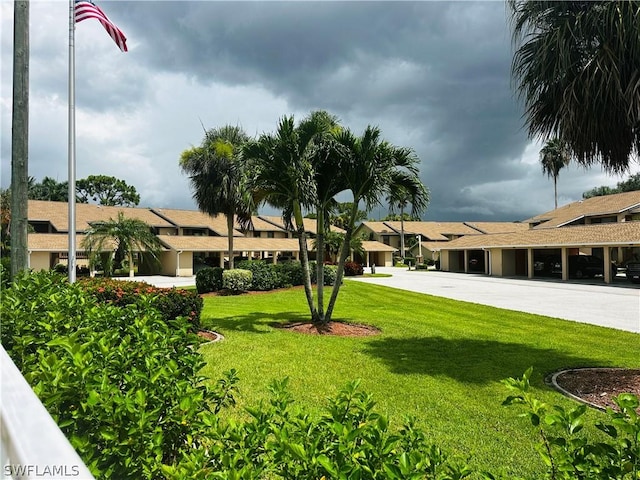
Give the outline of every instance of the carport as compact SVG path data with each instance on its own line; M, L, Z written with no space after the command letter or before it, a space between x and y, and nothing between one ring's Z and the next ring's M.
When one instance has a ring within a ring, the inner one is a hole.
M602 259L604 266L604 283L612 283L611 268L606 268L614 258L621 264L636 257L640 258L640 222L623 222L617 223L585 225L543 229L528 230L520 232L492 234L462 237L442 245L441 249L441 270L455 272L463 271L469 274L469 257L481 250L485 256L485 274L495 276L519 276L534 278L534 254L547 251L559 252L562 268L561 278L567 281L569 277L568 259L570 255L583 254L590 254ZM464 264L460 266L461 258Z

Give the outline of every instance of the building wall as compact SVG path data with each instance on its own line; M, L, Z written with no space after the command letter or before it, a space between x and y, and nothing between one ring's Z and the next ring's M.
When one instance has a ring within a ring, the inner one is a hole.
M506 249L501 251L502 253L502 265L501 272L494 271L494 274L504 276L512 276L516 275L516 250L512 249Z
M177 260L177 253L174 251L166 251L161 253L160 257L161 265L161 272L163 275L176 276Z
M29 255L29 268L35 271L46 270L50 270L50 252L31 252Z

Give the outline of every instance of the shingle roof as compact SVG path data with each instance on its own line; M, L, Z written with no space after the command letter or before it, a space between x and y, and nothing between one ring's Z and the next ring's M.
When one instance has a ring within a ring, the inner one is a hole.
M443 244L439 249L450 250L511 247L509 248L580 246L640 246L640 221L631 222L570 226L561 228L533 229L519 232L491 234L476 236L465 236Z
M544 222L534 227L536 229L557 227L565 225L570 222L586 217L619 214L626 211L632 211L640 207L640 191L634 191L617 194L595 197L571 203L554 210L527 219L522 223L535 223Z
M365 252L394 252L398 250L395 248L377 241L362 241L362 247Z
M227 219L222 215L213 216L199 211L175 209L157 208L153 208L152 211L165 218L173 224L182 228L208 228L220 236L227 237ZM234 236L243 236L241 233L234 229Z
M279 227L284 230L286 230L282 217L277 216L259 215L259 218ZM317 222L315 219L305 218L303 220L305 230L312 233L316 232ZM342 229L331 224L330 229L334 232L345 233L345 230Z
M68 252L68 233L49 234L39 233L30 233L28 236L28 250L33 251L58 252ZM78 251L83 251L82 242L86 237L86 235L77 234L75 237L76 239L76 247ZM116 244L112 241L107 241L104 245L106 249L116 249Z
M528 223L512 222L463 222L467 225L479 231L479 232L488 234L493 233L507 233L528 230L530 227Z
M120 207L111 207L88 204L76 203L76 232L83 232L90 228L89 222L102 221L107 221L117 218L119 212L123 212L126 218L138 219L143 221L153 227L175 227L171 223L154 214L150 209L142 208ZM29 221L49 221L58 232L68 232L68 202L56 202L33 200L29 200L28 205L28 217Z
M404 221L404 228L405 235L415 235L419 234L428 240L437 241L448 241L447 235L454 235L458 236L467 235L475 235L483 233L477 229L472 227L473 224L462 222L434 222L412 221ZM367 221L362 223L377 234L386 235L399 235L401 231L401 221L381 221L379 222ZM507 222L494 222L499 224L493 228L506 228ZM493 222L478 222L477 223L489 224Z
M228 237L197 236L174 236L162 235L158 237L162 243L174 250L181 251L211 251L228 252ZM269 239L265 238L239 237L234 239L234 251L299 251L299 244L297 239L281 238Z

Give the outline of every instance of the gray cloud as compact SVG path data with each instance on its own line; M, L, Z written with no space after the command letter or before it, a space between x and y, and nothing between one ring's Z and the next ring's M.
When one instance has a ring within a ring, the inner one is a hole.
M76 30L76 45L79 165L78 176L102 172L122 177L139 189L144 205L194 208L187 182L176 165L181 151L202 139L201 122L208 128L229 123L242 125L251 135L274 129L280 116L294 113L298 118L315 109L327 109L357 133L369 124L378 125L389 142L414 148L422 161L421 176L433 194L426 218L434 220L518 220L553 207L551 182L541 174L536 154L540 146L529 142L522 128L521 111L510 85L511 44L505 4L499 2L103 2L103 8L128 37L130 52L121 55L97 22L82 22ZM35 177L64 175L66 154L66 28L52 28L65 22L65 2L45 2L32 4L32 23L40 26L32 34L32 75L31 172ZM561 173L561 198L566 202L578 199L583 191L601 184L615 184L620 178L572 168ZM7 185L10 125L10 70L2 70L2 184ZM3 3L2 65L10 65L11 45L7 3Z

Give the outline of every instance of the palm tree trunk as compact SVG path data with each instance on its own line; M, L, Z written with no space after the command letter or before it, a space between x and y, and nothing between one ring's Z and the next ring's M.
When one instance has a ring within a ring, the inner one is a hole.
M234 224L234 214L226 214L227 221L228 235L228 250L229 264L228 262L229 269L234 269L234 260L233 256L234 250L234 238L233 234L234 228L233 230Z
M350 252L350 245L354 228L355 220L358 208L358 202L354 200L351 214L347 226L344 239L339 256L335 282L333 286L332 293L325 314L324 322L329 323L330 322L344 274L344 264Z
M317 210L316 244L317 290L317 311L318 321L323 324L324 321L324 242L324 229L325 217L323 208L320 206Z
M554 193L555 205L555 209L559 208L558 207L558 203L557 186L557 176L554 176Z
M404 205L400 205L401 223L401 234L400 243L401 253L401 257L404 263L405 257L405 246L404 225Z
M133 253L131 248L130 247L128 252L129 268L129 277L135 277L134 270Z
M307 244L306 233L304 227L302 212L299 203L296 202L293 207L294 211L294 216L299 243L301 260L301 264L303 272L303 282L308 305L310 310L312 323L317 323L317 312L314 303L309 267L309 261Z

